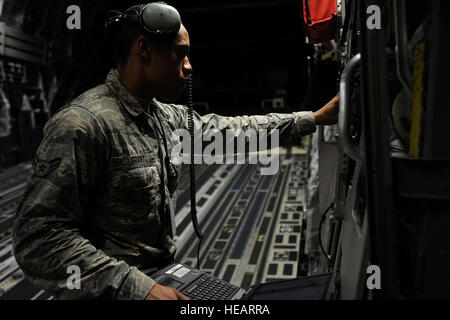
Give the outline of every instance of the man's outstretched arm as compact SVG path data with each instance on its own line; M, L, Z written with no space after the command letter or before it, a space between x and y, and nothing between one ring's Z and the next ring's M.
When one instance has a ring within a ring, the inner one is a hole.
M334 124L338 122L339 104L339 94L338 94L324 106L320 109L314 113L315 120L317 125L330 125Z
M289 113L271 113L266 115L240 116L231 117L214 114L208 114L204 116L200 116L194 111L194 121L201 124L203 132L210 129L216 129L221 131L226 129L245 130L249 129L260 130L264 129L270 131L276 129L280 130L281 143L287 145L298 143L298 137L313 133L316 129L316 125L329 125L337 123L338 119L339 105L339 94L316 112L305 111ZM188 128L188 111L185 106L177 105L171 105L173 109L167 112L170 119L176 123L179 123L178 128Z

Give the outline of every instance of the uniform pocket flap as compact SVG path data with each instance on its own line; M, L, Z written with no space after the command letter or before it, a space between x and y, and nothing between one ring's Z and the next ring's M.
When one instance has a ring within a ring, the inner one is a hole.
M155 166L156 165L155 158L155 154L153 153L147 153L149 154L133 155L129 155L114 157L112 159L113 165L115 169L120 168L139 168L144 167Z
M114 188L135 189L141 189L153 187L159 185L161 182L154 158L153 154L146 154L144 155L122 156L113 158L113 163L114 167L112 177L112 185Z

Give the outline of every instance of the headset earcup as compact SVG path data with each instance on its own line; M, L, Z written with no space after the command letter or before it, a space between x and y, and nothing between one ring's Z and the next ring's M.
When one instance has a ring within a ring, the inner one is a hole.
M142 26L146 31L156 35L160 35L163 36L168 35L172 35L176 34L179 30L181 26L181 19L180 15L177 10L173 7L164 3L150 3L144 7L141 13L140 18Z

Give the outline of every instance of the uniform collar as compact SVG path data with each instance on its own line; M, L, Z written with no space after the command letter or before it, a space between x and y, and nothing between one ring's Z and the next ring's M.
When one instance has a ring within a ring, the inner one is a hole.
M149 100L145 100L137 97L124 85L120 79L117 69L111 69L108 74L105 83L113 92L122 103L124 107L132 116L137 117L143 113L147 117L147 113L142 110L148 110L151 105L156 106L157 104L156 99Z

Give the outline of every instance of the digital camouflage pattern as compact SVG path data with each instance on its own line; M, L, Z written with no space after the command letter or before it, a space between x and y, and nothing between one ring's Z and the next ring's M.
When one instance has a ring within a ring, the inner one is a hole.
M138 99L120 82L117 70L111 70L104 84L87 91L57 112L44 127L44 138L37 151L34 163L35 168L18 209L13 231L13 246L15 258L29 280L60 299L144 299L156 282L140 270L157 266L174 255L176 248L170 233L170 220L165 218L163 226L158 212L161 207L161 165L158 154L158 137L155 128L156 122L153 113L143 112L151 109L160 116L168 142L169 155L173 144L170 138L173 131L179 128L187 128L187 107L178 105L163 104L155 100L149 102ZM292 141L300 142L299 137L316 131L313 112L297 112L290 114L271 114L264 116L225 117L214 114L200 116L195 112L195 119L201 123L203 130L214 128L222 130L230 128L279 129L281 144L293 137ZM170 162L170 167L164 170L165 177L166 207L170 193L176 187L180 168ZM81 271L81 289L69 290L66 283L69 276L66 269L71 265L77 265Z

